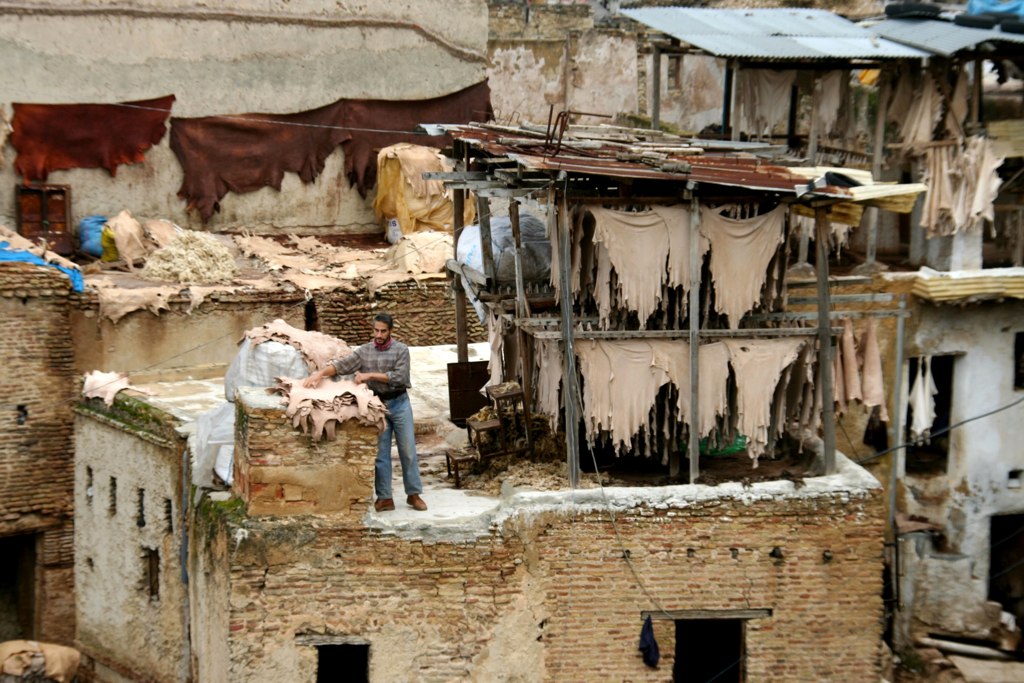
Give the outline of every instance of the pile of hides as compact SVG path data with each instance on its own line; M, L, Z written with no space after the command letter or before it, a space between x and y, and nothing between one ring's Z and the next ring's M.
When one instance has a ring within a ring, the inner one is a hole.
M319 332L302 330L291 326L281 319L277 319L272 322L249 330L243 335L256 346L267 341L276 341L291 346L301 353L310 372L325 368L332 360L342 358L352 353L351 348L340 339Z
M135 265L146 260L148 256L156 250L166 247L183 233L182 229L170 221L162 219L147 220L144 226L133 215L126 209L104 222L102 229L103 261L122 260L130 271Z
M433 231L425 231L404 235L385 253L385 261L392 270L416 274L443 272L447 261L453 253L453 237L449 234Z
M76 649L55 644L28 640L11 640L0 643L0 681L31 681L41 683L70 683L76 679L80 661L80 653Z
M454 213L451 194L440 180L427 180L422 177L424 172L451 172L454 166L438 149L406 143L400 143L382 149L377 155L377 190L373 208L378 221L386 226L391 219L396 221L401 235L407 235L426 230L452 233ZM463 225L471 224L476 217L475 202L470 195L464 204ZM389 241L395 243L388 231Z
M648 206L635 211L593 207L587 209L573 221L570 286L575 299L593 301L602 330L620 327L628 313L635 312L641 329L646 329L655 314L673 316L680 320L686 315L686 298L690 283L691 212L689 206ZM747 215L747 207L726 205L714 208L702 206L698 251L700 263L709 251L716 310L727 316L730 329L738 329L742 316L759 306L768 309L770 302L763 301L762 291L774 289L774 269L770 268L783 241L786 208L782 205L762 214ZM558 290L558 264L552 258L551 283ZM668 296L672 289L678 289L680 296Z
M293 426L301 428L304 434L309 434L313 440L334 439L337 425L348 420L358 420L359 424L375 426L379 432L385 428L386 405L364 384L357 384L349 380L323 381L318 388L304 388L301 379L278 378L277 384L272 390L283 395L282 403L287 405L286 414L292 421Z
M177 282L185 284L209 284L229 282L239 273L232 254L214 235L192 231L183 231L169 244L154 251L147 259L141 275L147 279Z
M399 142L416 142L442 147L449 143L449 137L417 135L413 130L422 122L440 121L458 123L489 120L492 114L489 88L485 80L454 93L430 99L399 101L343 99L313 110L290 114L267 114L263 113L171 119L170 145L185 173L178 196L186 200L190 209L197 209L204 223L220 210L220 201L229 191L243 193L266 187L280 188L285 172L297 173L303 182L311 184L323 170L327 157L340 145L343 151L346 177L364 198L375 183L377 168L375 151Z
M113 104L34 104L14 103L11 142L18 154L15 160L15 169L28 182L45 180L51 171L79 168L105 168L113 177L119 165L143 162L145 152L162 139L166 131L165 122L170 113L175 97L170 95L154 99Z
M54 252L46 249L45 245L36 245L21 235L0 224L0 261L18 261L55 269L59 270L69 277L73 291L80 292L84 291L84 280L78 265Z

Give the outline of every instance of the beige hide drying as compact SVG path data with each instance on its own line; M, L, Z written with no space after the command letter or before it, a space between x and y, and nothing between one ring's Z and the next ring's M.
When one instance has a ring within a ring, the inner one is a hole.
M807 340L799 338L786 338L769 340L751 339L737 340L729 339L722 342L728 349L731 364L736 377L737 393L737 428L740 433L747 436L747 451L756 466L758 458L762 455L769 441L768 429L771 423L773 399L777 385L784 369L794 361Z
M302 330L288 324L283 320L277 319L270 323L248 330L244 336L250 339L254 345L270 340L290 345L301 353L308 367L311 372L324 368L333 360L345 357L352 353L351 348L341 340L319 332Z
M0 673L5 675L28 681L44 680L48 683L70 683L75 680L80 663L80 654L78 650L65 646L28 640L10 640L0 644Z
M845 317L842 322L843 331L840 342L842 350L842 366L845 390L844 394L848 404L854 400L861 401L863 397L857 351L852 320Z
M613 447L619 448L620 443L627 451L632 445L632 438L647 422L647 417L661 386L668 382L668 374L653 364L653 353L649 344L643 341L584 340L578 343L576 349L583 381L583 412L589 438L593 441L594 436L601 431L609 431Z
M46 249L41 245L35 244L23 236L16 232L11 230L5 226L0 225L0 241L7 242L10 248L29 252L38 256L48 263L52 263L73 270L80 270L78 265L54 252Z
M428 230L404 235L400 240L389 248L383 258L391 269L415 274L444 272L446 261L453 255L453 237L449 234Z
M408 143L399 143L379 150L377 161L377 181L376 196L373 206L378 222L383 223L393 218L397 219L402 235L409 235L421 231L436 231L452 233L454 212L451 194L440 180L427 180L423 178L423 172L449 172L454 169L448 159L437 149ZM464 204L463 225L473 224L476 216L475 202L470 196Z
M736 85L736 95L737 125L752 136L757 137L770 134L776 125L784 121L790 105L792 88L796 77L796 72L792 70L776 71L765 69L740 69Z
M145 309L158 316L161 310L169 309L169 299L180 291L180 287L163 286L132 288L123 288L115 286L101 286L97 288L100 316L109 318L114 323L118 322L123 316L136 310Z
M145 260L147 255L151 250L151 246L147 242L144 231L141 225L128 210L123 210L105 223L109 227L113 234L119 258L124 261L131 271L135 262Z
M174 223L165 219L150 219L144 225L144 230L150 240L156 244L157 248L165 247L171 244L183 230Z
M783 222L786 209L782 204L770 212L748 219L732 219L721 214L731 207L725 206L714 209L701 207L701 233L707 237L711 246L711 272L714 283L717 310L726 315L731 329L738 329L741 318L761 302L761 292L767 276L767 269L783 237Z
M348 420L356 420L361 424L375 426L380 432L385 428L386 405L364 384L357 384L348 380L324 381L316 388L307 388L302 385L303 379L287 378L277 378L277 385L272 389L285 397L281 402L287 405L286 416L292 420L293 426L301 428L304 434L309 434L313 440L334 439L337 425Z
M560 342L553 340L535 340L535 360L536 370L534 384L536 391L536 411L547 415L553 426L557 421L560 406L559 395L564 359Z
M883 374L879 348L877 338L877 323L874 318L868 317L865 322L864 330L862 334L860 354L862 358L863 374L862 380L863 400L864 404L870 408L880 406L880 419L887 423L889 419L886 407Z
M111 372L104 372L96 370L84 375L82 394L84 398L101 398L108 407L112 406L116 395L121 390L130 388L141 393L149 393L148 391L131 386L127 375L123 373Z
M699 346L698 373L699 427L696 431L702 439L715 429L718 417L726 415L728 408L729 353L726 346L720 341ZM680 419L689 426L690 420L691 381L690 370L689 343L681 340L649 340L653 355L653 363L666 371L671 381L679 391L677 405Z

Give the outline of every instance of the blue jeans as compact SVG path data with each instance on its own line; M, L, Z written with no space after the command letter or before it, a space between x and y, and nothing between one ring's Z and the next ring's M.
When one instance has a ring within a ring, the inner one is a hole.
M384 430L378 436L378 452L375 464L375 491L377 499L392 499L392 469L391 446L393 434L397 443L402 472L404 488L407 496L422 494L422 489L415 443L414 420L408 392L384 402L389 412L387 416Z

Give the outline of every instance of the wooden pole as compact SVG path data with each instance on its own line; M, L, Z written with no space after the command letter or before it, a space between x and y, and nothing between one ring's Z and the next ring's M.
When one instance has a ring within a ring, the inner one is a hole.
M689 254L690 278L688 299L690 374L690 404L689 419L690 423L688 447L689 461L689 483L694 484L699 476L699 445L700 437L699 422L700 416L699 399L699 309L701 280L700 245L700 206L696 197L691 197L690 248Z
M653 62L652 67L653 77L652 98L651 129L658 129L660 125L660 107L661 85L661 60L662 54L658 46L654 45L652 53Z
M831 308L829 285L828 251L829 237L828 207L816 207L815 212L816 236L816 252L819 360L822 389L822 417L824 437L824 453L825 474L833 474L836 470L836 459L835 455L836 439L835 410L834 404L832 336L829 312Z
M872 159L872 177L877 182L881 175L884 147L885 126L887 115L887 103L891 90L891 81L890 74L884 69L881 75L881 80L874 132ZM868 225L866 255L865 265L869 268L873 268L876 261L877 249L877 237L880 211L877 207L869 207L867 215Z
M516 288L516 318L521 319L530 317L530 313L524 281L521 260L521 236L519 214L519 201L512 199L509 205L509 212L511 227L514 239L514 257ZM528 347L529 338L523 330L521 324L516 324L516 330L522 373L523 404L525 424L524 429L528 448L532 448L532 438L529 425L531 417L530 405L532 398L532 373L533 369L532 356Z
M467 301L466 294L460 276L453 274L452 282L455 304L455 315L457 358L459 363L468 362L468 328L466 315ZM457 260L459 239L464 226L464 212L465 190L458 189L453 191L453 258Z
M565 420L567 466L570 486L574 489L579 486L579 477L578 416L576 399L577 391L576 368L574 350L571 278L570 274L571 262L569 224L564 194L560 200L553 186L548 192L549 225L557 225L560 280L561 325L563 340L563 367L562 390Z
M484 274L488 280L487 289L489 290L496 285L496 276L493 256L490 226L490 212L488 197L477 195L478 217Z

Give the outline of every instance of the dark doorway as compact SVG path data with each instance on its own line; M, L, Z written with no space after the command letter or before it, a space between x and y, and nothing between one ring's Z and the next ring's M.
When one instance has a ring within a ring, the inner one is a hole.
M317 676L316 683L369 683L369 644L336 644L317 646L318 657Z
M1024 622L1024 514L995 516L991 518L989 585L989 599L1000 603L1005 611L1015 615L1018 624Z
M676 631L675 661L673 669L673 680L679 683L741 683L745 678L743 635L744 629L744 619L681 619L675 621Z
M913 442L910 437L910 429L913 417L913 408L908 405L906 419L905 438L908 445L906 452L906 473L913 475L940 475L946 473L948 464L949 432L941 433L935 436ZM935 417L930 430L930 434L935 434L950 426L955 355L936 355L927 360L927 367L935 387L934 402ZM909 370L908 387L913 387L920 370L920 360L912 357L909 362Z
M5 558L0 564L0 641L34 638L36 566L36 537L32 535L0 538L0 558Z

